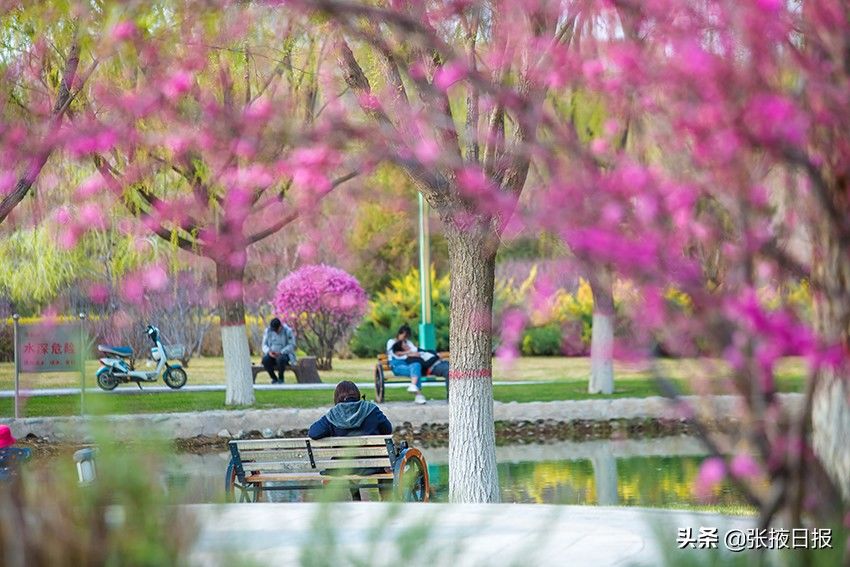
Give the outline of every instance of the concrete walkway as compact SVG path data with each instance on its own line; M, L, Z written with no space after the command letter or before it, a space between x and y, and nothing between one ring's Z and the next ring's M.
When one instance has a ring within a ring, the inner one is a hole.
M160 385L143 385L141 390L134 384L122 385L111 391L105 391L99 388L86 388L86 394L123 395L135 395L149 393L205 392L223 392L227 389L224 384L193 385L189 384L178 390ZM288 391L311 390L334 390L336 383L317 383L303 384L295 383L293 384L254 384L254 391ZM80 395L80 387L66 387L64 388L45 388L20 390L21 396L31 397L36 396L57 396ZM518 386L547 383L543 381L495 381L494 386ZM366 392L372 391L374 387L374 382L356 382L358 388ZM385 389L402 389L408 386L407 382L385 383ZM423 386L427 388L435 387L446 388L443 382L424 382ZM0 390L0 398L14 398L14 390Z
M324 504L309 503L202 505L188 507L198 518L200 533L190 559L194 565L230 565L234 559L258 565L370 565L485 566L531 565L540 566L677 565L685 558L706 559L708 554L723 553L723 537L729 529L746 529L755 525L755 519L700 513L632 508L563 506L528 504L394 504L375 502ZM718 550L697 549L677 550L677 528L692 528L697 535L701 526L719 528Z

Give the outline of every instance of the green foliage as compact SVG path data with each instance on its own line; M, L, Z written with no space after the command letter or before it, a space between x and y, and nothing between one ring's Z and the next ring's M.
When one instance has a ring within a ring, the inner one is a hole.
M8 236L0 239L0 295L10 300L14 305L16 311L23 315L34 315L39 313L48 305L61 297L75 283L94 280L114 282L119 278L159 258L170 251L152 238L140 241L134 236L121 234L111 230L90 232L72 248L66 249L59 244L53 231L46 224L33 229L15 231Z
M369 176L367 183L370 189L370 200L362 203L356 209L354 226L348 244L354 256L352 264L357 266L353 273L370 296L374 297L377 292L387 287L393 279L402 277L416 266L418 244L416 226L417 193L406 173L395 167L385 164Z
M393 278L408 272L413 267L418 245L410 216L404 211L387 209L382 203L365 203L358 209L356 222L350 242L358 257L357 267L354 271L355 276L370 295L387 286Z
M63 249L56 242L55 236L44 226L28 230L19 230L0 240L0 293L9 298L21 313L37 312L55 298L57 294L75 280L91 273L93 267L89 258L81 248Z
M67 453L61 453L50 464L34 463L24 464L25 472L15 483L0 485L0 508L4 513L4 521L0 527L0 550L14 550L20 565L126 565L149 566L185 564L188 551L196 536L195 523L174 504L181 504L182 492L172 484L167 492L163 490L162 480L173 476L175 467L164 445L135 443L131 448L104 435L99 435L96 458L97 479L89 485L79 486L73 460Z
M499 249L497 253L497 262L515 259L538 260L546 258L552 258L565 254L565 248L560 238L549 233L544 232L533 237L521 237L504 243Z
M419 271L414 269L404 276L392 280L387 288L377 294L374 300L370 301L369 308L365 320L357 329L350 343L350 347L354 355L360 357L370 357L384 352L387 340L392 337L403 323L408 323L413 329L413 340L418 343L418 330L420 305L419 290ZM448 275L438 278L432 267L432 322L436 329L437 350L448 350L449 328L449 319L450 281Z
M526 329L523 335L521 350L523 355L537 356L542 355L557 355L561 354L562 331L560 324L555 323Z

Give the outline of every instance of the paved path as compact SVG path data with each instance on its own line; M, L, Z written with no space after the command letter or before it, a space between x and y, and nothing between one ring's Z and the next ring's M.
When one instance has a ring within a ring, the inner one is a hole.
M128 395L148 393L205 392L224 392L226 388L224 384L195 385L189 384L178 390L159 385L143 385L141 390L133 384L120 386L113 391L107 392L98 388L86 388L86 394L114 394ZM325 390L333 390L337 384L331 383L320 383L296 384L254 384L255 391ZM29 397L38 396L55 396L80 395L80 388L76 387L52 388L21 390L21 395ZM543 381L495 381L494 386L519 386L523 385L547 383ZM356 382L357 386L363 391L371 391L374 387L374 382ZM386 383L384 387L394 389L406 388L408 383ZM0 390L0 398L14 398L14 390ZM424 382L422 386L446 388L442 382Z
M706 560L708 554L729 552L713 550L677 550L677 529L690 527L696 535L701 527L718 527L719 548L723 548L723 538L728 529L744 529L755 526L754 519L699 513L631 508L563 506L527 504L394 504L375 502L345 503L324 506L310 503L202 505L188 507L198 516L200 533L191 557L193 565L226 565L234 558L256 565L300 565L312 559L314 565L425 565L435 567L531 565L540 566L677 565L689 556L694 560Z

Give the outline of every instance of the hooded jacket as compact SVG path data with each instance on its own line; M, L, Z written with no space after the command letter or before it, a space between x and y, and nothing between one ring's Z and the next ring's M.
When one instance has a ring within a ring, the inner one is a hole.
M336 436L385 435L392 433L392 425L388 419L375 404L369 401L361 400L352 402L341 402L330 409L327 414L310 426L308 433L309 437L313 439Z

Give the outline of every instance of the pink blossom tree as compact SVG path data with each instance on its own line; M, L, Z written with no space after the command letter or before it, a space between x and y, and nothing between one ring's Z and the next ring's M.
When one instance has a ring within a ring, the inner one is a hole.
M79 128L110 133L110 143L85 145L79 152L92 157L99 175L89 180L86 186L101 187L120 201L149 230L179 248L211 261L215 267L217 298L227 379L226 404L250 405L254 401L246 327L243 286L248 247L280 231L300 215L309 214L329 191L357 174L353 168L345 168L337 148L346 145L342 130L335 128L336 115L320 91L322 41L307 32L299 18L269 12L260 6L222 4L199 7L190 3L175 10L173 27L153 25L160 16L140 4L118 24L112 36L122 54L110 71L92 85L88 109L77 118ZM92 200L102 200L102 191L92 191Z
M533 213L534 220L559 231L578 257L608 264L640 288L636 334L621 354L648 361L651 344L662 340L667 351L684 356L706 356L691 382L696 391L735 393L739 396L741 427L722 435L710 426L718 417L680 399L669 381L661 380L666 392L677 399L684 415L692 419L717 458L707 462L701 484L710 485L725 477L737 483L750 501L761 509L764 526L782 512L797 527L807 513L822 518L846 508L835 495L849 493L850 455L843 442L850 422L847 393L848 301L847 275L846 144L847 98L840 93L849 79L846 62L847 6L828 0L800 3L719 1L683 3L665 1L600 3L589 12L599 21L592 36L593 55L581 55L582 82L608 109L603 135L583 150L576 132L544 117L549 147L538 148L546 173L544 207ZM801 411L791 411L777 391L777 365L784 355L804 354L808 373ZM782 289L804 279L814 292L814 319L807 319L806 309L781 301L772 307L764 296L765 288ZM684 310L665 299L673 289L689 298Z
M327 265L308 265L300 268L281 280L278 285L274 301L274 307L281 320L293 328L298 338L299 348L317 356L317 367L322 370L331 370L334 351L362 320L367 308L367 295L356 279L344 271Z

